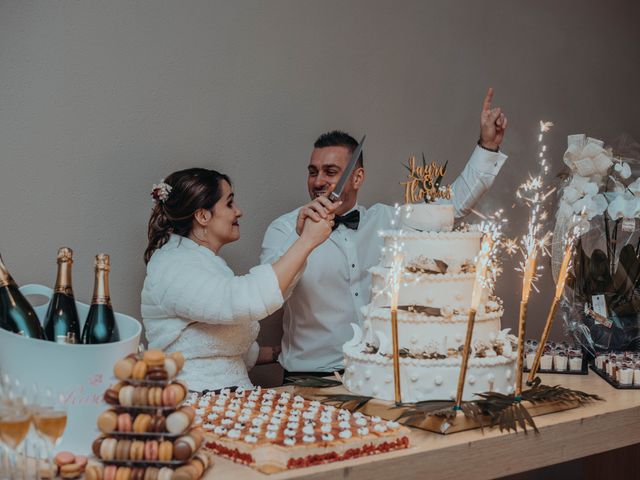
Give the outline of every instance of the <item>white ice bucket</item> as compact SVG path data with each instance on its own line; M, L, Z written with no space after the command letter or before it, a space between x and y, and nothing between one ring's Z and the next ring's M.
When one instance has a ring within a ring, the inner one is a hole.
M23 386L28 387L35 384L39 390L49 389L62 395L67 408L68 418L66 430L57 451L66 450L79 454L90 454L92 441L98 436L96 420L100 412L107 408L103 400L103 393L112 382L114 364L117 360L137 351L141 333L141 323L130 316L114 313L121 340L117 342L97 345L71 345L31 339L0 329L0 371L20 381ZM40 295L48 298L47 303L33 307L42 323L53 293L50 288L40 285L25 285L19 289L25 296ZM82 328L90 306L76 301L77 309Z

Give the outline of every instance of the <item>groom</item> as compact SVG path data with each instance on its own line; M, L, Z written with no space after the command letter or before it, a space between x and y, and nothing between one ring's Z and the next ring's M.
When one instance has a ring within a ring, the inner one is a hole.
M352 337L351 323L362 323L361 308L369 303L370 277L368 270L378 262L382 241L377 232L391 227L394 211L393 207L381 204L366 208L357 203L357 195L365 180L364 160L362 153L340 199L342 203L335 213L336 227L328 239L309 255L306 266L285 296L283 323L282 351L278 360L285 370L285 379L291 375L325 375L343 369L342 345ZM261 263L273 263L296 241L307 216L317 221L327 214L326 207L331 203L326 196L333 190L357 145L357 141L345 132L333 131L322 135L315 141L308 168L307 184L311 202L274 220L266 231L262 246ZM489 89L482 108L480 126L480 139L463 171L451 186L456 217L464 216L490 187L507 157L499 151L507 125L507 119L500 108L491 108L493 90Z

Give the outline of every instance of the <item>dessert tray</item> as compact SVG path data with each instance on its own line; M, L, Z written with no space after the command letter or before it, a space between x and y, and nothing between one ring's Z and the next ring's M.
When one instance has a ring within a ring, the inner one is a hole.
M212 392L190 398L186 402L195 408L196 416L195 424L201 426L205 433L205 448L214 453L252 467L264 473L270 473L403 449L409 447L409 429L394 421L388 421L376 416L371 417L358 412L354 413L315 401L309 401L301 396L285 391L265 390L258 387L252 389L223 390L218 393Z

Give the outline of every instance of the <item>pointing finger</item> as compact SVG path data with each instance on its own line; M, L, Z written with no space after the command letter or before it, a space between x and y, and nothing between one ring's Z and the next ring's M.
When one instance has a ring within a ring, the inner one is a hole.
M493 123L497 120L501 113L501 109L499 107L491 110L491 112L488 118L489 123Z
M491 106L491 103L493 95L493 88L489 87L485 98L483 102L483 106L482 108L483 112L490 110Z

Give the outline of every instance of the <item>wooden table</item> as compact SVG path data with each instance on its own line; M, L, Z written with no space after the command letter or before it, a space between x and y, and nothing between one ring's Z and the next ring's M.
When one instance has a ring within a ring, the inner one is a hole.
M432 480L490 479L526 471L640 443L640 390L616 390L592 372L585 376L543 374L543 383L550 385L560 384L567 387L599 395L606 400L575 409L534 418L541 433L501 433L495 429L484 433L479 430L456 433L445 436L414 429L411 434L411 445L409 449L308 468L291 470L273 475L264 475L249 467L237 464L220 457L215 457L215 466L205 475L205 479L269 479L274 480L300 478L325 479L364 479L369 480L395 478L405 480L412 478L428 478Z

